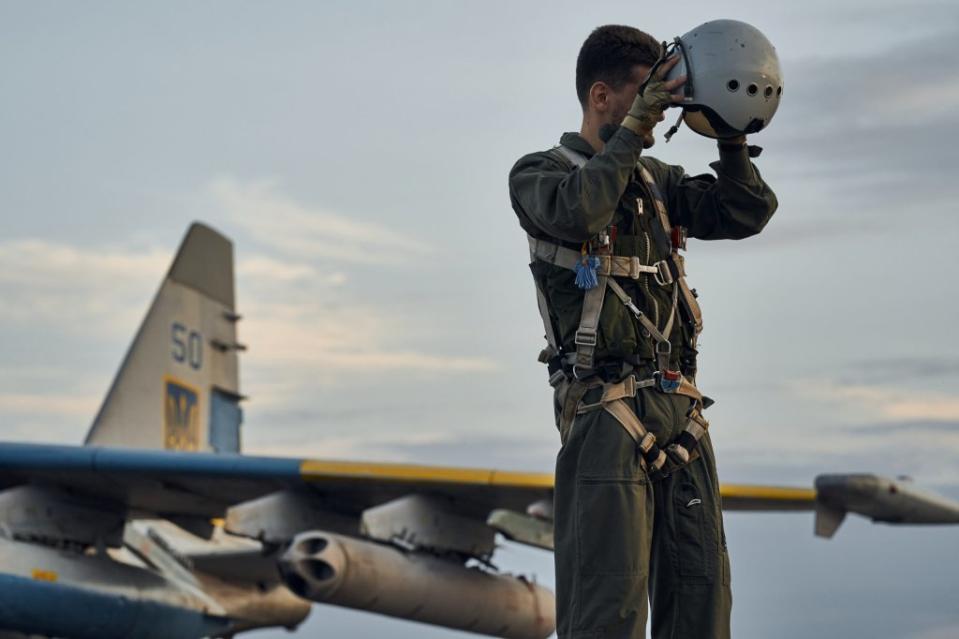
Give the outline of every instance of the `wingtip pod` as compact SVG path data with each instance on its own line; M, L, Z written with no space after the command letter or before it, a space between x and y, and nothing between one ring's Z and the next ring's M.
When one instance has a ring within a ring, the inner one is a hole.
M878 522L897 524L959 524L959 503L937 494L916 488L910 480L895 480L871 474L827 474L817 476L815 482L816 494L816 535L828 538L833 536L843 521L847 512L853 512Z
M194 289L231 309L235 309L234 273L233 264L233 244L229 239L211 227L199 222L193 222L189 228L181 243L167 278Z

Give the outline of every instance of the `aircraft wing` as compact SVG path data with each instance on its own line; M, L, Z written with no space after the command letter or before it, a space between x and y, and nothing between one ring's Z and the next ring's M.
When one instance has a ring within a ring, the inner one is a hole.
M495 534L551 551L553 474L411 465L262 457L192 452L0 443L0 538L41 541L48 538L85 547L120 546L130 549L204 597L218 594L216 601L229 603L218 614L238 628L285 623L289 618L298 624L305 612L293 604L305 599L516 639L540 639L553 632L552 593L533 582L496 571L479 569L468 560L489 566L496 547ZM831 475L818 478L817 489L724 484L721 489L725 509L758 511L817 510L816 534L831 536L849 511L893 523L959 523L959 503L870 475ZM271 621L248 611L236 591L251 583L274 599L290 592L303 599L284 601L283 616ZM128 520L159 518L213 542L208 546L183 547L153 527L139 534ZM247 546L216 544L215 535L256 540ZM49 627L34 619L28 629Z
M393 464L352 462L154 450L13 443L0 443L0 490L23 484L51 486L99 501L106 507L119 508L146 516L222 518L229 507L283 490L298 490L335 503L334 509L345 514L356 513L411 493L433 494L457 501L461 512L482 516L495 507L524 510L531 503L552 497L552 474Z
M384 517L362 520L364 513L377 513L377 508L414 496L427 500L429 510L439 509L463 521L486 525L518 541L546 548L552 546L525 533L551 528L553 474L404 464L338 461L154 450L13 443L0 443L0 491L19 485L41 486L79 497L126 517L163 517L182 524L226 517L226 529L249 536L281 541L315 525L356 535L361 526L375 527ZM720 486L724 509L734 511L817 511L817 534L832 536L826 523L849 511L886 523L959 523L959 503L918 489L907 482L868 475L820 475L814 488L729 484Z

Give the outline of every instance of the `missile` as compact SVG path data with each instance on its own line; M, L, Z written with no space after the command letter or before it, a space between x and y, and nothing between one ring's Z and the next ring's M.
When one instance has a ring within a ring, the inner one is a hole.
M301 597L314 601L481 634L512 639L544 639L553 633L555 626L555 601L551 591L525 579L495 574L429 555L404 552L394 547L320 531L310 531L296 536L279 560L280 572L288 588Z

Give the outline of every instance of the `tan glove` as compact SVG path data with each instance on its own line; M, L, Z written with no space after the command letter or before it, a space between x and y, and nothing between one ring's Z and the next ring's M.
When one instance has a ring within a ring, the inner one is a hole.
M674 102L673 97L665 82L661 79L651 79L646 85L644 90L636 96L629 111L621 124L635 133L642 135L649 134L659 121L664 110Z

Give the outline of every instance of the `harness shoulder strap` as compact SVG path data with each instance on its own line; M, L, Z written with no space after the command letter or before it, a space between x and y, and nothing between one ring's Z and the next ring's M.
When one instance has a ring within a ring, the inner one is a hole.
M594 365L594 358L597 344L599 321L606 293L607 276L599 275L597 286L585 292L579 326L574 337L576 348L576 368L591 372ZM543 259L548 256L540 254L537 248L546 248L552 259L544 260L554 264L561 250L565 259L560 260L566 268L574 268L576 257L570 259L568 254L576 254L571 250L556 246L530 238L531 259ZM574 168L581 168L589 160L586 156L564 145L559 145L550 150L556 155L562 158ZM546 338L552 342L549 345L558 351L560 344L555 344L557 337L554 330L550 340L551 323L549 317L544 295L539 291L540 310L544 320L544 325L549 325Z
M660 224L670 245L671 251L671 256L676 264L676 285L678 289L680 302L687 321L694 327L694 335L698 335L702 331L703 325L701 309L695 296L686 281L681 259L672 239L673 235L673 230L662 193L648 168L640 162L639 167L641 176L653 197L655 207Z
M558 333L550 315L548 303L545 292L534 274L534 280L536 288L538 308L544 325L545 336L548 344L548 349L541 354L540 359L545 361L559 353L561 348ZM582 167L587 161L586 157L570 148L562 145L557 145L549 151L576 168ZM537 240L531 236L529 237L531 266L538 259L544 259L543 255L538 254L538 248L542 249L548 246L547 253L552 248L551 257L555 257L558 246L553 248L550 243L540 241L537 245ZM552 258L544 261L552 262Z
M607 276L599 275L598 280L598 285L585 291L579 325L574 337L574 342L576 346L576 364L574 370L574 375L579 370L592 372L595 361L595 353L598 341L599 323L605 297L608 282L614 281Z
M657 215L664 231L669 236L672 230L672 226L669 220L668 213L665 204L665 200L661 191L647 167L640 163L639 166L641 176L652 194Z
M585 155L567 146L561 144L554 147L551 151L560 156L574 167L581 168L585 165L588 159Z

